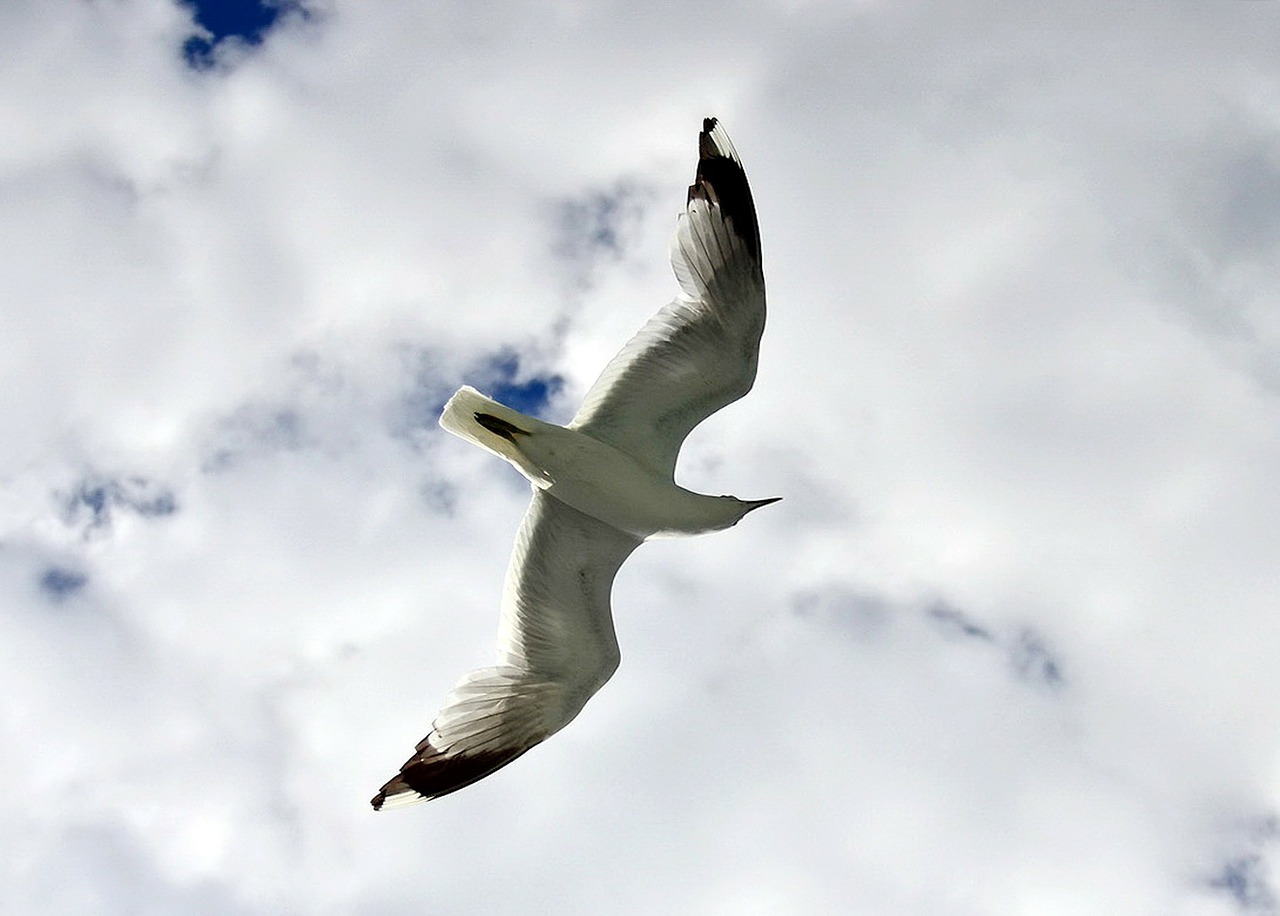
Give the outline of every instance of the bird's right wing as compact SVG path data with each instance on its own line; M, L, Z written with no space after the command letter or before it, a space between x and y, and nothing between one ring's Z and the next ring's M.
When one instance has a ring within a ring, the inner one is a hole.
M618 666L619 655L610 607L610 593L617 569L642 541L569 507L541 491L536 490L517 537L507 576L499 635L499 666L472 671L455 686L414 754L372 800L373 808L394 807L443 796L473 783L506 765L569 723Z
M706 119L699 139L700 155L695 182L689 189L686 212L680 216L671 250L671 261L683 294L655 315L613 359L589 391L570 426L614 446L660 474L671 477L682 441L700 421L749 392L755 379L759 344L765 322L765 295L757 215L745 172L723 128L712 118Z

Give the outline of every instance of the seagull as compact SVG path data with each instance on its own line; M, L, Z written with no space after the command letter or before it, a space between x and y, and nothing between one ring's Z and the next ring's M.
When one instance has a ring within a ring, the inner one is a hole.
M716 118L706 118L700 133L697 171L671 245L671 262L682 292L654 316L608 364L568 426L553 425L511 409L466 386L455 392L438 421L446 430L512 463L531 483L533 496L516 538L502 597L496 666L470 672L453 688L414 754L371 800L374 809L398 807L447 795L494 773L567 725L612 675L621 661L609 603L612 585L620 565L646 538L693 535L730 528L750 512L780 498L748 500L694 493L674 483L676 456L687 434L708 416L745 395L753 385L766 312L758 221L749 185L737 153Z

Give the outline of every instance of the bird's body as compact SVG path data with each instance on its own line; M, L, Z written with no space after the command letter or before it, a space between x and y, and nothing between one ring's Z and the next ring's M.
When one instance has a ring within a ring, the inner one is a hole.
M439 421L445 429L511 462L533 485L555 499L638 539L700 534L732 526L742 517L748 504L728 496L709 496L689 491L619 449L578 430L550 424L512 410L466 386L453 395Z
M722 128L707 118L701 134L698 173L672 245L672 261L683 294L657 314L608 365L568 427L555 426L513 410L466 386L457 392L442 411L441 427L511 462L533 485L533 499L517 536L507 576L500 621L498 665L468 674L451 692L417 751L372 801L375 809L435 798L470 784L508 763L567 724L615 671L620 658L609 606L615 572L636 547L649 537L699 534L732 526L750 511L773 501L696 494L674 483L674 464L685 435L702 419L748 392L754 380L759 340L764 327L765 301L755 209L742 167Z

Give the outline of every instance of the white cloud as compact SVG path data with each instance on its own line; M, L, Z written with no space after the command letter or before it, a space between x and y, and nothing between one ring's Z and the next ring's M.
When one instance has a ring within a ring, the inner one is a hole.
M0 671L6 752L0 756L0 900L12 912L445 912L1272 913L1277 903L1280 718L1278 327L1280 168L1273 4L1136 11L825 3L641 7L618 4L325 4L197 73L182 62L190 11L156 0L0 9L0 385L0 583ZM665 246L691 172L699 118L722 115L752 176L762 223L771 310L756 391L693 435L679 471L686 486L786 500L725 535L648 545L622 570L614 595L624 666L570 728L493 778L425 808L375 816L367 800L422 735L439 699L463 670L489 661L503 568L526 494L511 470L437 431L432 413L457 384L551 385L546 414L560 420L627 335L674 292Z

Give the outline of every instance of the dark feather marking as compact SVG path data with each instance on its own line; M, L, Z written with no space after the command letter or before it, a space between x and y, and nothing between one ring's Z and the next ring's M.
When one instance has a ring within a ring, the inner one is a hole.
M760 234L755 206L745 172L739 162L727 155L716 146L711 134L717 123L716 118L705 118L699 138L700 159L698 164L695 183L689 187L688 201L699 198L719 206L738 234L746 243L749 251L757 262L761 259Z
M475 412L474 417L477 423L485 429L503 438L513 442L516 435L529 435L528 431L522 429L501 418L485 413Z
M428 800L438 798L473 784L513 761L529 750L528 746L505 748L498 751L483 751L452 756L439 753L430 748L427 753L408 760L397 776L388 781L371 801L373 808L379 811L389 797L411 791Z

